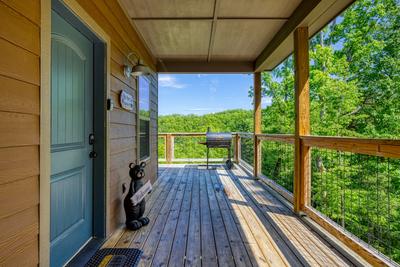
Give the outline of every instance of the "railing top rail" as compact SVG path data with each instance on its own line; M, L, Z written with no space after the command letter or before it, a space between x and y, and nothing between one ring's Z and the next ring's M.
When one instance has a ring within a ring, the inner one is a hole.
M186 136L190 137L191 136L197 137L195 136L204 136L207 134L204 132L180 132L176 133L158 133L159 136L164 136L168 135L175 136L182 136L182 137ZM236 135L236 133L232 133L232 135Z
M400 158L400 139L395 140L391 139L358 138L352 137L314 136L301 136L300 138L305 146L316 147L342 151L376 156L395 158ZM256 136L259 140L283 142L294 144L295 136L291 134L256 134ZM204 132L180 132L178 133L159 133L158 136L165 136L170 135L174 137L201 137L207 134ZM233 132L232 135L237 135L244 138L253 138L255 134L248 132Z
M264 140L277 141L281 142L292 143L293 144L295 139L294 135L290 134L257 134L256 137L260 140Z
M311 136L301 136L301 140L302 139L309 142L315 142L319 141L326 142L352 142L362 144L360 143L376 144L380 144L395 145L400 146L400 139L385 139L375 138L353 137L347 137L325 136L320 136L315 135Z
M400 140L381 139L361 138L335 137L311 136L301 136L304 145L311 147L317 147L330 149L361 154L393 158L400 158Z
M165 136L165 135L178 136L205 136L206 133L202 132L204 133L196 132L180 132L178 133L158 133L158 135Z

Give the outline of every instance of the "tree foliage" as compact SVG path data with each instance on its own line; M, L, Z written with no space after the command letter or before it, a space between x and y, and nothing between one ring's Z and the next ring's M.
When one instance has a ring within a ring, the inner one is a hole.
M181 115L177 114L171 115L159 116L159 132L167 133L168 132L206 132L207 128L210 127L212 131L219 132L252 132L253 115L252 111L239 109L237 110L232 110L220 112L219 113L207 114L201 116L197 115Z

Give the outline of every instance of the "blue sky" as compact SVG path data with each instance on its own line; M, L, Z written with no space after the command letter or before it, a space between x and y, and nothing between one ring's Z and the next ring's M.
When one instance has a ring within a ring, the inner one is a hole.
M248 90L253 83L252 75L244 74L159 74L159 115L176 114L194 114L199 115L218 112L230 109L252 109L252 99L248 97ZM264 106L268 101L263 100Z

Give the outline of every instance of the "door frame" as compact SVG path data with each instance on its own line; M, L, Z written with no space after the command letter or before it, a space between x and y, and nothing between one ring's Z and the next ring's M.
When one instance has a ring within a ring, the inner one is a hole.
M40 58L41 72L41 80L40 101L41 105L40 116L40 176L39 241L39 266L49 266L50 260L50 191L51 157L50 147L51 137L51 13L52 9L56 10L63 18L77 28L94 43L94 97L93 101L94 107L94 127L97 142L93 145L99 156L93 163L93 177L97 177L93 181L93 236L103 238L109 235L109 192L110 170L109 139L109 113L106 106L107 100L110 96L110 83L109 79L110 69L110 57L111 39L104 31L75 0L41 0L41 54Z

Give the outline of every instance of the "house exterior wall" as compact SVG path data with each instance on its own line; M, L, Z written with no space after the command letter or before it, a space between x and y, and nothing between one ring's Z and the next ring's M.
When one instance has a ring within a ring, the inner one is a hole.
M123 202L122 185L130 183L128 164L137 160L136 133L136 124L137 126L136 109L131 112L122 109L119 103L119 95L122 90L126 90L135 97L137 94L137 82L134 77L126 78L123 73L123 66L126 61L126 55L133 51L138 52L148 65L154 68L153 62L125 14L119 5L117 0L79 0L77 1L96 22L111 37L111 72L110 81L111 97L114 103L114 108L110 113L110 168L109 208L110 212L109 225L109 232L113 232L124 222L125 218L122 202ZM151 150L151 156L146 168L146 178L155 181L157 173L157 103L157 75L153 74L150 78L151 84Z
M39 189L40 109L40 0L21 1L17 0L0 0L0 156L0 266L36 266L39 262ZM137 160L136 135L136 109L131 112L122 109L119 104L119 95L122 90L126 90L136 97L137 83L135 78L124 78L123 67L127 53L134 51L140 54L145 63L154 69L154 61L120 7L117 0L76 0L80 5L111 38L110 83L110 94L115 106L110 112L109 135L110 172L108 192L108 235L124 223L122 184L130 182L128 164ZM150 78L151 84L150 114L151 156L146 168L146 177L154 182L157 177L157 115L158 111L157 98L157 74L152 74Z
M150 98L150 141L151 145L150 150L150 157L151 157L148 168L147 172L150 180L154 183L157 178L158 168L158 79L157 75L152 75L151 79Z
M1 0L0 5L0 125L0 261L0 266L29 266L38 264L38 242L39 216L38 212L39 196L39 158L40 70L40 0L25 1Z

